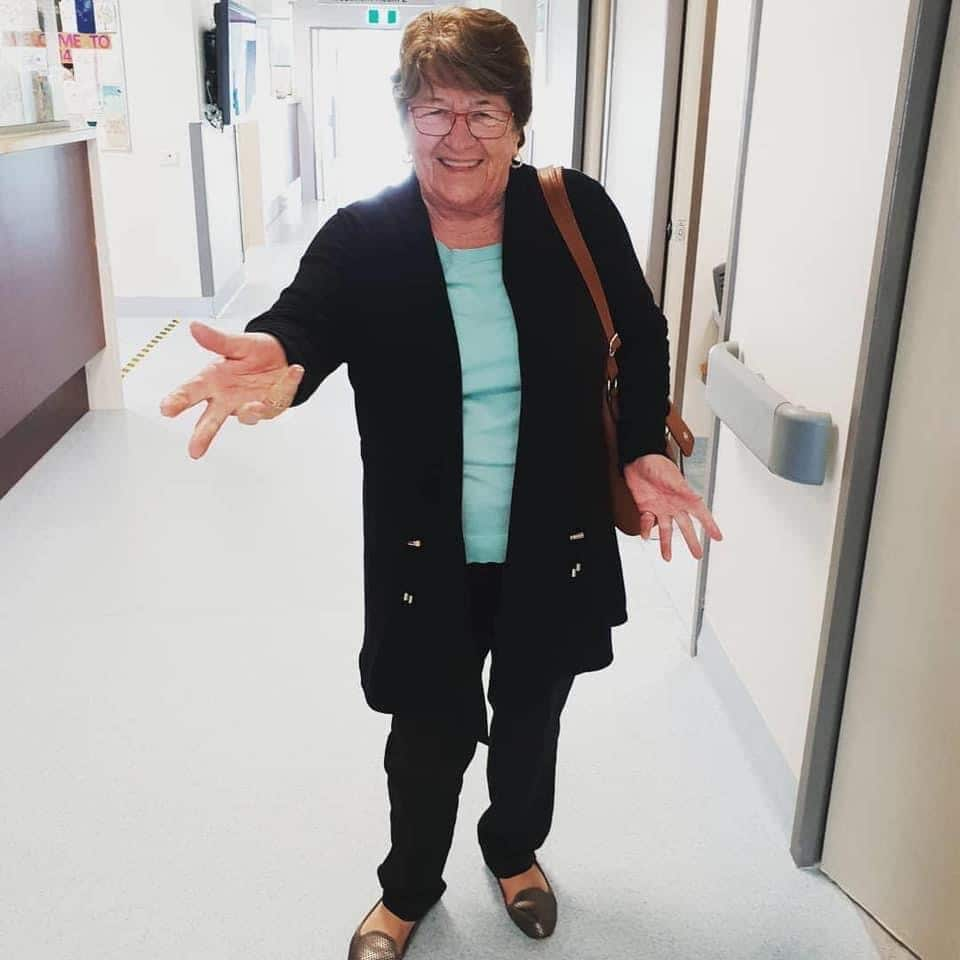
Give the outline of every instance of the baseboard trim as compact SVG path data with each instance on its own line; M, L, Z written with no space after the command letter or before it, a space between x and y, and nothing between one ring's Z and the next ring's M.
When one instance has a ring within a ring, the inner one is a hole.
M754 701L720 643L708 620L704 616L698 641L698 659L732 723L748 759L762 785L764 793L788 840L792 834L798 788L798 782L768 728Z
M238 292L245 282L245 271L242 265L230 279L221 288L212 299L211 307L212 311L211 316L215 317L219 315Z
M238 292L245 282L245 272L242 266L214 297L175 298L153 297L116 298L115 303L116 315L123 317L163 317L176 316L193 318L218 316Z
M85 369L82 367L18 423L0 438L0 497L4 496L46 454L89 409Z
M269 228L279 216L283 213L286 208L285 195L279 194L272 199L267 205L266 209L265 224L265 229Z
M288 208L301 206L301 182L299 176L286 186L282 192L273 197L267 206L265 228L269 228Z
M212 316L213 298L206 297L186 298L147 297L118 298L114 301L117 315L123 317L166 317L170 316L203 317Z

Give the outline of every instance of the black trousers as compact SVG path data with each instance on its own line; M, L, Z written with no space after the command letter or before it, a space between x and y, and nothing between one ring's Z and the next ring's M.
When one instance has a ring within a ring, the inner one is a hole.
M493 620L498 604L502 563L471 563L467 565L471 619L477 652L476 669L481 692L483 664L488 652L492 655L488 700L494 708L490 724L486 772L490 803L477 824L477 835L483 860L496 877L510 877L532 867L535 851L544 843L552 824L560 717L574 679L573 675L544 676L540 684L525 684L524 695L509 692L514 686L498 674ZM480 739L472 707L460 724L423 713L394 713L384 755L390 806L391 848L378 870L384 905L403 920L419 920L442 895L447 886L442 877L453 836L463 779Z

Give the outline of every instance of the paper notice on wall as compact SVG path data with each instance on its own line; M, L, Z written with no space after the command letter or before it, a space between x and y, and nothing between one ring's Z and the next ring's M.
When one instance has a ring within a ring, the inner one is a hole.
M103 85L102 89L103 111L98 127L100 144L103 149L119 151L129 151L131 146L126 104L124 92L119 85Z
M117 8L115 0L94 0L94 6L96 26L97 33L115 33L119 31Z
M60 25L59 30L65 33L74 33L78 32L76 9L74 0L58 0L58 5Z
M39 31L6 31L0 30L0 47L23 47L42 48L46 47L46 33Z
M107 151L127 151L131 150L128 108L118 4L115 0L60 0L61 19L64 29L59 34L59 49L64 78L64 89L67 115L97 127L99 147ZM76 5L78 30L67 31L69 5ZM95 22L96 32L84 31Z
M73 63L62 64L64 79L63 88L64 92L65 110L68 117L83 119L83 94L80 86L75 77L75 69Z
M93 0L74 0L76 9L77 30L82 33L95 33L97 29L95 17Z
M54 113L53 94L48 76L46 72L46 66L44 63L44 71L34 71L31 76L33 98L34 102L34 123L52 122L55 118Z
M37 0L0 0L0 30L7 31L35 31L40 29L40 24Z
M75 33L71 34L61 32L58 36L58 40L61 63L71 63L72 51L77 49L86 50L111 51L114 47L114 34L93 34Z
M0 47L0 124L18 124L24 122L24 108L20 75L18 65L3 56L5 51Z
M81 116L88 121L96 121L99 117L101 108L99 75L97 67L97 53L92 50L78 49L72 51L72 60L75 80L78 87L78 96L77 100Z
M98 55L99 81L101 85L115 85L122 88L124 84L124 66L121 52L117 46L109 50L101 50Z

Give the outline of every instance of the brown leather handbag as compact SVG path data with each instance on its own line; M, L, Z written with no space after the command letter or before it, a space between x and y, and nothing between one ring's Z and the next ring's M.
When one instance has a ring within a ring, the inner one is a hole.
M609 476L615 525L626 535L640 534L640 512L620 471L617 433L619 382L615 354L621 342L614 327L607 299L594 262L579 227L563 179L561 167L538 168L538 177L550 212L581 273L593 300L608 342L607 372L602 401L603 426L608 457ZM693 435L672 402L665 423L665 454L683 471L683 456L690 456L694 447Z

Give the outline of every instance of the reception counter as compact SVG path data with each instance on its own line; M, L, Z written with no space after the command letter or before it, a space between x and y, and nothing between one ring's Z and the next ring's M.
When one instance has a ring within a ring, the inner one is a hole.
M123 400L95 131L87 129L0 135L0 496L4 495L87 410L121 408Z

